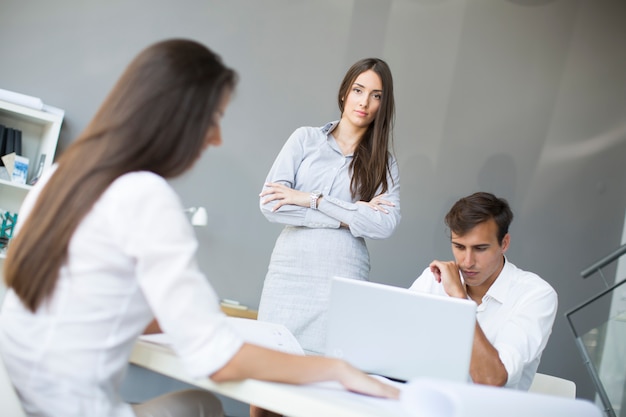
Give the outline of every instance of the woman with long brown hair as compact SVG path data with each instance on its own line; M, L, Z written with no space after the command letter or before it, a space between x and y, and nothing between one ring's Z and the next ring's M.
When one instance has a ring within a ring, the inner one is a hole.
M209 394L170 396L133 408L121 400L118 391L135 340L153 320L172 338L175 349L190 373L198 377L207 376L218 382L248 378L294 383L337 380L351 390L382 397L396 397L398 391L371 378L343 362L327 358L311 358L285 354L245 343L223 318L217 296L195 262L197 243L179 198L166 181L189 170L207 147L221 145L220 122L236 83L236 73L223 65L220 58L201 44L186 40L167 40L148 47L133 60L86 129L28 195L20 212L18 231L9 246L3 272L8 289L0 318L0 351L28 416L103 417L157 416L175 414L179 416L222 415L220 403Z
M274 162L260 195L260 209L269 221L286 225L276 242L264 284L259 311L259 319L283 324L291 330L307 353L324 354L330 281L333 275L364 280L369 278L370 264L365 238L382 239L391 236L400 220L399 172L396 160L392 153L392 134L394 118L394 97L392 74L386 62L375 57L357 61L345 74L337 95L341 119L319 127L301 127L290 136Z

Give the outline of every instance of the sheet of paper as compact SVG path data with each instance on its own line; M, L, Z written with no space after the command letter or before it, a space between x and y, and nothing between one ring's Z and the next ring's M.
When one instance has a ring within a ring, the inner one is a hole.
M418 379L407 383L402 389L400 399L406 411L415 417L475 417L496 416L519 417L552 417L557 416L580 417L603 417L600 409L592 403L586 400L566 398L543 394L525 392L511 389L474 384L455 383L447 381L427 379Z
M304 355L303 349L290 331L285 326L278 324L243 318L227 317L227 321L239 332L244 340L249 343L294 354Z
M246 342L281 351L294 354L304 355L304 351L291 332L285 326L277 324L242 318L230 317L226 317L227 322L237 331ZM167 334L161 333L153 334L141 335L140 340L165 346L171 347L172 343L170 338Z
M14 151L13 153L7 154L1 157L2 160L6 168L9 177L12 177L13 172L15 163L15 159L16 155Z

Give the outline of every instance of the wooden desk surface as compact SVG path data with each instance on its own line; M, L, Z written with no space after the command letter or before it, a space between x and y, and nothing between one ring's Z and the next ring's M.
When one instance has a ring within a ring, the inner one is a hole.
M257 319L257 311L248 309L244 309L221 304L221 310L227 315L232 317L236 317L252 319Z

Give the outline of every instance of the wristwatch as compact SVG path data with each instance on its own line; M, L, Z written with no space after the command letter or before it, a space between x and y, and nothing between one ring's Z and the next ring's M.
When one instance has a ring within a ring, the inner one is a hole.
M316 189L316 191L312 191L310 195L310 208L316 210L318 207L318 201L322 196L322 195L321 191L317 191Z

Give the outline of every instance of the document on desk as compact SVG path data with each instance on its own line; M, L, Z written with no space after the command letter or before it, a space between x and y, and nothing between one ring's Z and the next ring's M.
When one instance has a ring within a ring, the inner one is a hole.
M237 331L246 342L257 345L293 354L304 355L303 349L290 331L285 326L278 324L243 318L231 317L225 317L226 321ZM168 347L172 347L172 343L170 337L164 333L140 335L140 340Z
M267 322L243 318L231 317L226 317L227 321L239 332L244 340L249 343L293 354L304 355L303 349L292 333L283 325Z
M589 401L580 399L573 399L543 394L525 392L506 388L481 385L429 379L424 378L411 381L401 388L400 402L411 417L479 417L492 416L523 417L552 417L557 416L580 417L601 417L602 413L599 408Z

